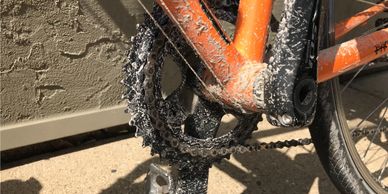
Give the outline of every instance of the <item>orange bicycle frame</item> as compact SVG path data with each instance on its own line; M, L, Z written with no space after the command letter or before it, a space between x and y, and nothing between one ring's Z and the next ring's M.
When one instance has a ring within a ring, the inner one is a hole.
M204 76L204 80L211 91L212 95L207 94L209 98L214 97L229 105L251 111L257 111L258 108L253 99L254 83L258 75L264 71L267 65L263 63L263 59L268 33L268 28L271 16L273 0L240 0L234 40L232 41L223 31L204 0L156 0L166 13L177 25L189 43L202 59L207 67L209 72ZM359 66L367 63L384 55L388 55L388 27L372 33L353 39L343 43L320 51L317 58L318 70L317 82L320 83L340 75ZM384 2L359 13L352 17L337 24L335 30L337 38L341 37L354 28L369 20L373 16L387 9L388 1Z
M388 27L375 32L348 41L330 48L320 51L318 57L318 82L323 82L349 71L374 60L384 55L388 55ZM364 11L360 12L353 16L340 22L335 25L335 39L337 40L358 26L366 22L374 16L388 9L388 0L371 7Z

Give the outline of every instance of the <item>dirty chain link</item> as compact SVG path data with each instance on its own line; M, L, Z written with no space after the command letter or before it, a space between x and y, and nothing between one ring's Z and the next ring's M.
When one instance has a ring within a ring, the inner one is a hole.
M273 142L265 143L267 142L260 143L256 143L244 145L232 146L228 148L199 149L197 148L188 146L184 144L180 144L180 143L177 139L172 137L169 131L163 130L165 131L161 131L163 139L168 142L169 142L172 147L177 148L183 153L187 153L193 156L198 156L205 157L212 156L214 157L218 155L223 156L230 154L240 154L248 152L253 152L272 149L290 148L293 147L309 145L312 143L312 139L308 138L298 139L293 139L282 141ZM359 138L359 137L372 135L377 132L388 132L387 128L381 128L380 130L356 129L352 134L352 138Z

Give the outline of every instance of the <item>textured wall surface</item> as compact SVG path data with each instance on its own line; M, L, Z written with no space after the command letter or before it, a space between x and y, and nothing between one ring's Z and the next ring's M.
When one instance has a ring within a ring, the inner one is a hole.
M1 83L0 89L1 103L1 125L16 123L23 121L43 118L59 114L75 112L88 109L102 108L121 103L120 97L123 89L119 82L122 76L121 68L126 59L126 53L130 46L129 37L135 33L135 24L141 20L143 11L134 0L82 0L78 1L72 0L0 0L1 6L1 65L0 69Z

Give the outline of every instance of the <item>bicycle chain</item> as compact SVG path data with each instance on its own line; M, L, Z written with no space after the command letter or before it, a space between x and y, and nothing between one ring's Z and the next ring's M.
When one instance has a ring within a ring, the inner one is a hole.
M162 131L162 136L165 141L169 142L171 146L178 149L183 153L189 154L194 157L197 156L206 157L211 156L215 157L216 156L225 156L229 154L242 154L248 152L254 152L273 149L292 148L290 147L304 146L312 144L313 142L311 138L293 139L281 141L273 142L265 143L267 142L249 144L245 145L232 146L229 148L225 148L217 149L219 148L208 149L204 149L190 148L189 146L182 144L170 135L168 131ZM377 133L375 132L380 132L380 133L388 131L387 127L378 130L356 129L352 134L353 139L363 136L367 136Z

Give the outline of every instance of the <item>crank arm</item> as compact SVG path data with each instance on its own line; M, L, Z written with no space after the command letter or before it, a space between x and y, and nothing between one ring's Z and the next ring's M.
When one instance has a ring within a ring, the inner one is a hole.
M170 174L155 164L151 163L149 171L146 178L146 194L163 194L170 193L173 189L173 180Z

